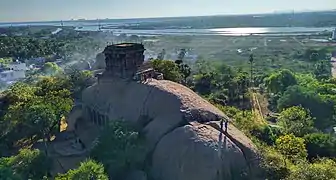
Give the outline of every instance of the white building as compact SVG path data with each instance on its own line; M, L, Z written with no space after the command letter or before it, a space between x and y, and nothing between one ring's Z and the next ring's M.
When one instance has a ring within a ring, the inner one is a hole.
M0 79L3 81L7 82L11 81L15 81L19 79L22 79L26 77L25 75L26 73L27 67L25 63L18 62L14 62L8 65L9 69L9 70L4 71L0 72Z
M336 27L332 34L332 40L336 40Z
M19 71L26 71L27 69L27 67L25 63L23 63L16 61L17 62L10 63L8 67L9 67L10 70Z

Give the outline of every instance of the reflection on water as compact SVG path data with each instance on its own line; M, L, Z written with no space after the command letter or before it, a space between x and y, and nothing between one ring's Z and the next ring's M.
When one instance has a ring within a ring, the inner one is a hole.
M334 28L323 27L325 28L316 28L294 27L264 27L260 28L250 27L244 28L226 28L204 29L168 29L146 30L142 30L122 29L106 28L102 30L106 31L110 31L117 35L122 34L148 35L211 35L234 36L239 36L260 35L272 35L276 36L287 35L309 35L320 32L327 31L332 31ZM76 30L89 31L97 31L99 28L92 26L86 26Z
M265 33L270 32L271 29L269 28L252 28L246 27L248 28L221 28L211 29L209 30L218 34L261 34Z

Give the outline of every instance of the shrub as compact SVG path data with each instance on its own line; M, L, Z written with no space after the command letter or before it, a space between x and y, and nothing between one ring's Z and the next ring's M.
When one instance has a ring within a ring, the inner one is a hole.
M103 165L92 160L87 160L83 162L82 162L79 168L73 170L69 170L66 174L58 174L55 178L55 180L89 180L93 179L102 180L108 180L108 176L105 174Z
M122 178L125 172L134 169L142 168L144 161L146 153L144 138L130 125L126 122L122 121L114 121L108 126L104 129L97 145L91 152L91 157L100 162L102 162L108 173L115 179Z
M251 131L251 135L255 136L255 137L269 145L274 145L276 140L281 134L280 129L275 127L272 127L268 125L264 125L259 127Z
M1 173L10 174L12 174L9 176L16 177L20 177L20 179L41 179L48 173L51 168L51 163L49 159L42 153L38 150L21 149L18 155L6 158L5 157L0 159L0 169Z
M297 161L305 159L307 157L307 153L304 140L303 138L295 137L294 135L290 134L291 135L287 135L279 137L276 141L276 148L278 151L289 159L293 161Z
M286 109L281 112L280 115L278 119L278 125L281 126L284 134L293 134L296 136L301 137L305 135L314 131L313 123L313 118L310 116L308 111L301 107L294 106Z
M311 163L303 162L295 166L291 169L291 173L287 180L332 180L336 179L336 162L332 160L328 159L322 159L317 162L313 163Z
M336 138L329 134L317 133L312 133L314 134L309 134L305 136L304 137L306 144L307 148L308 156L310 159L318 157L336 157Z
M265 173L265 177L262 177L272 180L280 180L285 178L289 175L290 171L290 169L288 167L288 162L286 162L286 157L285 157L281 154L275 150L269 147L263 147L259 148L262 149L261 156L261 166L263 169Z

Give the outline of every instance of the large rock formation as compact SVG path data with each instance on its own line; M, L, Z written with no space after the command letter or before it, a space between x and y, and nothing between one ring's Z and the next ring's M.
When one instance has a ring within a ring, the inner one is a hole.
M93 109L98 113L108 117L109 120L124 119L140 126L145 134L148 142L149 151L152 155L152 174L155 179L162 180L213 180L222 172L224 179L231 179L248 175L250 180L254 175L257 155L255 146L244 134L229 123L228 131L224 133L223 140L219 140L220 131L219 124L219 120L224 119L228 119L222 112L188 88L179 84L169 81L151 79L144 83L139 83L131 81L127 81L116 78L111 78L107 80L101 80L96 84L90 87L84 91L82 99L84 105L83 110L84 118L89 120L90 116L89 112ZM222 147L219 147L219 142L223 142ZM222 154L221 158L218 154Z
M103 53L99 53L98 55L97 53L96 60L93 64L92 67L93 70L104 69L106 66L105 59L105 55Z

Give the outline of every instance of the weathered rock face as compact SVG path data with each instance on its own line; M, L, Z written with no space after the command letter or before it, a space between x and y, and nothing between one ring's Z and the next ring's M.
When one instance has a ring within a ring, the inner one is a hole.
M137 170L135 171L130 172L126 178L124 179L127 180L147 180L147 176L145 172Z
M222 169L222 179L233 179L233 176L242 178L247 171L248 173L248 165L244 157L243 151L227 137L223 137L222 155L223 159L219 158L219 151L221 150L218 145L219 132L207 125L198 125L194 126L190 125L186 125L177 129L163 137L157 146L153 155L152 173L155 179L166 180L186 180L190 179L195 180L214 180L219 179L219 174Z
M97 54L95 63L92 65L92 69L95 70L100 69L104 69L106 66L105 59L105 55L102 53L98 53L100 54Z
M228 119L222 112L188 88L176 83L169 81L163 81L151 80L143 84L130 81L125 81L118 79L109 79L94 85L84 91L82 100L84 104L84 118L89 119L89 114L87 109L94 109L99 114L106 116L111 120L118 119L124 119L140 125L147 138L149 148L152 153L152 175L159 180L187 180L191 179L195 180L212 180L218 176L218 170L224 169L223 174L228 178L239 176L244 173L249 173L249 169L251 162L256 155L256 150L252 142L241 132L230 124L229 126L228 135L225 139L222 160L218 157L220 130L217 128L219 119ZM200 123L207 123L207 125Z

